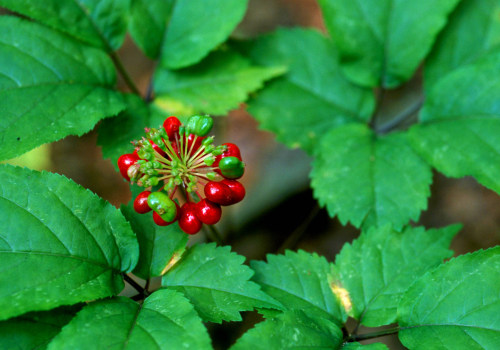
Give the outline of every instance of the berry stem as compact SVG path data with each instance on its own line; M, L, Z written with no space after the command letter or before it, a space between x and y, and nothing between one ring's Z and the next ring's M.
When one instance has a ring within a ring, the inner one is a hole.
M216 228L212 225L203 225L203 228L206 235L211 241L215 242L220 246L224 245L223 244L223 241L220 234Z
M198 137L196 134L192 142L188 153L186 157L186 159L189 159L190 156L198 138Z
M188 165L190 166L195 162L201 157L202 157L208 154L205 154L204 151L205 150L204 146L200 146L199 148L191 158L188 163L189 163Z
M170 143L171 142L165 142L165 141L162 137L163 142L167 148L169 152L167 154L173 159L175 158L177 160L181 163L181 161L179 157L175 151L173 149Z
M205 159L211 156L210 152L209 154L205 154L200 157L197 158L192 160L189 165L190 167L195 166L199 164L205 164L203 163Z

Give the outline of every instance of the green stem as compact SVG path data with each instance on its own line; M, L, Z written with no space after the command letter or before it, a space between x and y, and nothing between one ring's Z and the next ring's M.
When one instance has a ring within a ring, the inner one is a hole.
M401 113L390 120L376 129L376 132L380 134L386 133L390 131L395 127L408 118L418 111L422 106L424 102L424 97L420 97L416 102L411 105Z
M110 56L115 65L117 69L120 73L128 87L130 88L132 92L140 96L140 93L138 89L133 81L125 69L121 61L116 53L117 52L111 51Z
M204 225L203 227L207 236L212 241L216 242L219 246L223 245L223 242L221 237L217 229L211 225ZM206 231L207 227L210 232L210 234Z
M145 295L147 294L144 288L142 287L130 277L126 274L123 274L124 280L129 284L137 291L141 294Z
M277 253L283 253L287 249L292 249L300 240L305 233L308 227L312 221L320 211L320 207L316 204L313 208L308 216L289 236L282 244L278 249Z
M353 342L370 339L384 336L398 333L401 329L398 327L394 327L396 328L393 328L377 332L370 333L357 335L351 335L348 340L348 342Z

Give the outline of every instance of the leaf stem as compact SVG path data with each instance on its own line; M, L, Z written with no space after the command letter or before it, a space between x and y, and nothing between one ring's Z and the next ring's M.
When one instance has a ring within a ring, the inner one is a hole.
M130 277L126 274L123 274L124 280L129 284L137 291L142 295L144 296L148 296L150 294L147 291Z
M394 327L396 328L387 329L382 331L376 332L357 335L352 335L348 338L348 342L353 342L370 339L380 337L397 333L400 331L400 327Z
M289 248L293 248L300 240L308 227L312 221L320 211L320 207L316 204L315 205L308 216L289 236L282 244L278 249L277 253L284 253L285 250Z
M422 106L424 102L424 98L422 95L416 102L411 105L401 113L379 127L374 130L380 134L386 133L391 130L412 115L418 111Z
M115 65L117 69L120 73L128 87L130 88L132 92L140 96L140 93L138 89L126 70L125 69L120 59L116 53L117 52L111 51L110 52L110 56Z

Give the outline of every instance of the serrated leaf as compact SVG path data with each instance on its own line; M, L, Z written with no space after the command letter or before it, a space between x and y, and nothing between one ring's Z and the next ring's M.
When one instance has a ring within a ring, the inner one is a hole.
M174 0L131 0L130 18L129 25L130 34L135 42L148 57L155 59L159 56L166 29L174 4Z
M340 0L319 0L325 22L333 40L339 48L342 64L345 72L352 80L362 85L374 87L380 85L387 88L396 87L410 78L430 49L439 31L444 27L448 15L460 0L386 0L380 1Z
M110 52L119 48L122 44L124 40L126 32L130 0L46 0L42 1L34 0L0 0L0 5L26 16L34 19L48 26L68 34L82 41Z
M154 223L151 213L143 215L136 213L133 207L133 202L131 201L128 206L122 206L121 211L130 223L134 232L136 233L139 244L140 253L138 262L132 273L146 280L150 278L163 275L166 271L175 261L179 259L186 246L188 239L187 234L182 231L176 223L165 227L158 226Z
M331 266L324 257L302 251L294 252L286 251L285 255L267 255L267 263L259 261L252 261L251 266L255 272L254 281L261 285L264 291L282 304L289 310L301 310L311 317L319 317L332 320L341 326L347 318L330 286L331 278Z
M376 327L396 322L397 307L402 296L412 283L430 269L441 264L443 260L452 256L453 252L448 249L451 240L460 228L459 224L441 229L433 229L426 231L422 228L408 228L401 233L392 230L390 226L379 228L374 228L362 233L360 237L351 244L346 244L336 258L335 264L338 275L335 284L341 288L345 288L349 295L351 310L347 310L350 315L366 326Z
M474 176L480 183L500 194L500 125L500 81L497 77L500 70L500 51L493 54L487 55L473 64L464 66L449 74L435 85L429 95L420 116L421 123L416 125L409 131L413 145L429 163L441 172L450 177Z
M247 332L229 349L234 350L247 350L251 349L256 350L283 349L337 349L340 345L342 341L342 332L334 323L320 317L316 318L310 317L299 311L285 311L284 313L272 319L267 320L258 324Z
M356 342L353 342L349 343L345 343L341 348L341 350L389 350L389 349L386 344L381 343L361 344Z
M230 247L217 247L213 244L201 244L191 247L177 264L162 277L162 286L180 291L189 299L202 319L209 322L236 321L241 321L240 312L251 310L256 307L271 308L281 308L280 304L260 290L259 286L249 280L253 273L249 267L243 264L245 258L230 251Z
M32 22L9 16L0 16L1 45L0 50L0 110L2 114L0 121L0 159L10 159L44 143L55 141L70 135L81 135L91 130L99 120L116 114L124 108L121 96L118 92L109 89L114 85L116 78L113 66L110 60L102 51L76 43L64 35Z
M215 0L205 1L202 5L198 2L190 0L176 0L161 52L160 66L166 67L170 69L179 69L197 63L202 59L213 49L227 39L236 26L242 19L247 7L248 0Z
M284 66L288 68L286 75L273 82L249 102L249 112L261 123L261 127L276 134L276 138L290 147L299 147L311 153L319 139L330 129L349 122L368 120L374 107L374 99L371 90L358 87L347 80L342 73L337 61L337 53L333 43L317 31L309 29L281 29L271 34L263 37L243 48L251 58L259 64L267 66Z
M114 118L105 119L99 126L98 144L101 146L104 158L110 158L113 165L118 171L117 162L118 158L123 154L132 153L135 147L130 143L134 140L138 140L145 136L145 127L160 127L169 114L163 114L158 112L153 108L145 103L138 95L130 94L123 97L126 104L126 109Z
M49 345L48 350L83 348L88 349L178 349L182 348L197 349L211 349L210 340L206 329L190 303L180 294L171 290L158 290L146 299L142 305L124 297L120 297L91 303L79 312L76 316Z
M283 73L285 69L278 67L261 67L252 65L250 61L231 51L216 51L195 66L175 71L161 68L156 71L154 79L154 87L158 100L164 99L177 101L188 108L192 114L200 112L218 115L225 115L229 111L238 107L240 103L245 101L249 93L261 87L265 81Z
M500 307L500 246L457 257L438 267L416 281L404 295L398 308L398 322L401 328L399 335L401 342L410 349L445 349L450 350L465 349L469 350L478 349L494 350L500 348L500 319L497 314Z
M337 215L342 224L349 222L358 227L382 226L390 222L398 231L411 220L417 220L421 210L425 209L430 191L429 187L432 180L432 174L430 169L411 148L404 133L393 133L379 136L374 134L366 125L352 124L334 129L324 136L317 150L311 174L314 195L322 206L326 206L331 217Z
M5 349L13 349L26 350L37 349L41 350L45 349L49 342L60 332L61 328L69 322L80 308L80 306L76 307L62 307L53 310L40 312L33 312L5 321L0 321L0 348Z
M118 294L124 286L121 274L132 270L137 262L139 250L136 238L129 225L118 210L94 194L62 176L49 173L33 171L7 165L0 165L0 262L0 320L19 315L29 311L46 310L59 306Z
M462 0L450 17L448 23L442 32L438 37L433 49L425 62L425 77L424 82L427 90L430 91L433 85L442 77L448 73L464 65L470 64L492 51L500 46L500 22L498 19L500 15L500 3L496 0L484 0L480 1L472 0Z

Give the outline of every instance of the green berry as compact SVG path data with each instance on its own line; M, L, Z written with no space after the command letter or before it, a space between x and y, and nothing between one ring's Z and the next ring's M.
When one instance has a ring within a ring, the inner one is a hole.
M221 159L219 163L219 168L222 174L225 178L232 179L238 179L243 175L244 171L244 163L236 157L231 156L227 157Z
M207 135L211 130L213 126L213 119L209 116L202 116L196 115L189 118L186 125L186 129L187 133L196 135L202 137Z
M154 192L149 195L147 200L148 206L156 212L164 221L170 222L174 220L177 215L177 209L174 201L170 199L168 195L163 192Z

